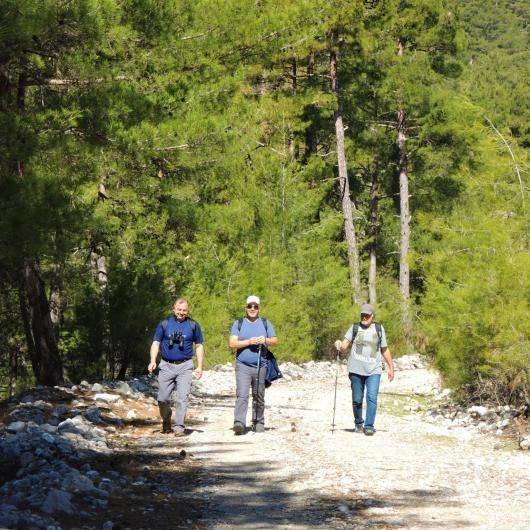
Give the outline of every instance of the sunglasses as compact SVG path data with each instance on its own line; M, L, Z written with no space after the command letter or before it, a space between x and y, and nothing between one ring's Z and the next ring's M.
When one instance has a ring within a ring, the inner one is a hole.
M250 303L252 304L247 304L246 308L249 309L259 309L259 305L255 304L254 304Z
M361 314L361 319L367 319L373 316L371 315L373 314Z

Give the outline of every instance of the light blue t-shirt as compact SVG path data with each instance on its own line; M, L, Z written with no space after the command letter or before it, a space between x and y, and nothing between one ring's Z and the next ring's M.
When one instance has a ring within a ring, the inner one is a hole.
M381 348L387 348L386 332L381 325L381 343L379 348L379 339L374 322L368 328L364 328L359 324L358 330L352 345L350 355L348 359L348 372L366 376L382 373L382 361ZM345 338L352 343L353 324L347 332Z
M234 336L238 337L238 340L247 340L253 337L264 336L268 338L275 337L276 334L272 324L267 319L267 329L265 326L261 318L256 319L253 323L246 318L244 318L239 331L238 328L239 322L237 319L231 327L230 336ZM245 365L257 367L259 358L258 345L252 345L237 351L237 360ZM263 358L262 364L266 361Z

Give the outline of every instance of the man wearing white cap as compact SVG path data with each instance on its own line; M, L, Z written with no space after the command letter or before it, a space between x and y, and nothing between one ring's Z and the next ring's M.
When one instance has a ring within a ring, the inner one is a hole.
M373 435L375 431L374 425L377 407L377 399L382 369L382 359L384 358L388 366L388 377L391 382L394 377L394 372L392 356L387 344L385 331L382 325L373 321L375 313L373 306L369 304L362 304L361 309L361 322L352 325L347 332L343 340L336 340L335 347L344 354L351 345L351 350L348 362L349 379L351 383L353 408L355 423L355 432L362 432L366 435ZM363 421L362 408L365 390L366 388L366 419Z
M263 344L265 347L278 345L278 339L271 323L267 319L259 317L260 309L260 299L254 295L250 295L246 300L246 313L245 317L234 322L230 331L229 346L236 350L236 400L234 414L234 433L240 435L246 433L246 419L248 408L249 392L252 388L253 404L253 427L255 432L264 432L265 386L265 380L267 369L267 361L264 355L260 355L259 349ZM262 360L258 368L258 359Z

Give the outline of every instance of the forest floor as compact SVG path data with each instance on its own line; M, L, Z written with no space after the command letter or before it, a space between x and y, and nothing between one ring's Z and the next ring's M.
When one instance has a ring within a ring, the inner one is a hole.
M354 432L349 382L343 369L338 384L335 429L331 431L335 379L330 373L323 378L312 375L299 380L276 382L266 393L266 433L235 436L232 431L234 395L233 374L226 374L226 384L208 386L208 380L201 382L201 392L193 398L188 415L190 434L182 438L153 432L158 424L156 407L135 405L140 418L110 436L113 458L98 465L129 474L132 486L114 495L98 526L111 518L110 528L203 528L218 529L241 528L398 528L421 529L453 528L511 530L527 528L530 520L530 452L517 450L513 440L462 430L453 430L424 421L422 413L414 410L417 403L424 408L434 397L427 392L418 395L418 386L428 386L435 375L424 369L397 371L395 382L389 383L383 375L375 435L370 437Z

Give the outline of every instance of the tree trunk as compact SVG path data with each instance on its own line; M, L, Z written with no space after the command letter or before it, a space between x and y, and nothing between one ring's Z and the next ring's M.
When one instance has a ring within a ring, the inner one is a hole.
M407 141L406 114L400 103L398 103L397 118L397 143L399 155L398 167L399 173L400 207L400 251L399 274L399 284L401 296L402 316L402 321L405 340L409 350L412 350L412 324L410 310L410 280L409 275L410 229L409 189L408 172L408 155L406 145ZM403 43L399 40L397 53L400 58L403 55L404 49Z
M372 305L376 305L377 301L376 279L377 269L377 254L379 230L378 219L379 189L378 168L375 168L372 173L371 178L371 189L370 212L370 234L371 238L370 251L369 274L368 282L369 300Z
M42 280L40 276L37 260L33 258L25 258L20 273L19 294L20 308L35 379L38 384L53 386L64 382L63 367L59 354L50 312L50 308ZM16 102L18 112L22 115L25 109L25 101L26 79L22 73L18 80ZM16 170L21 179L24 175L24 163L19 159Z
M305 138L304 159L307 160L312 154L316 152L317 146L316 141L315 128L313 124L310 122L305 131ZM314 55L315 54L311 53L308 58L307 73L307 84L311 86L314 76L314 66L315 60Z
M50 316L53 324L56 330L63 323L63 315L65 304L62 294L62 271L60 265L53 265L53 277L51 282L50 299Z
M353 214L356 209L354 204L350 197L350 193L345 152L345 140L338 81L338 70L337 55L335 51L330 51L330 66L331 88L336 98L335 124L339 181L341 196L341 204L344 220L344 229L347 243L349 268L353 303L357 305L361 303L360 275L359 258L357 239L353 219Z
M36 259L25 259L21 273L21 309L29 350L33 352L32 365L37 384L52 386L63 383L63 367L60 359L50 314L50 310L43 283L40 277L38 265Z
M30 314L28 309L28 305L26 301L25 290L25 284L22 271L19 276L18 289L18 295L20 312L25 334L28 353L32 366L33 373L36 375L39 370L39 361L36 354L36 350L31 327Z
M127 359L122 359L118 372L117 377L118 380L124 380L126 377L129 366L130 358L125 358Z
M289 145L288 147L289 151L290 159L292 162L298 158L298 146L295 135L292 130L289 129L289 137L288 141ZM294 56L291 61L292 73L292 95L295 96L297 91L297 60Z
M102 332L105 360L105 370L104 377L108 379L114 379L116 371L116 357L112 345L109 318L109 311L107 295L108 275L106 259L102 244L97 244L92 248L90 257L92 274L97 281L99 286L99 293L101 297L103 310L102 327L101 334Z
M10 349L9 356L9 376L7 392L9 397L15 394L16 388L16 382L18 378L18 356L19 352L18 347L14 347Z

